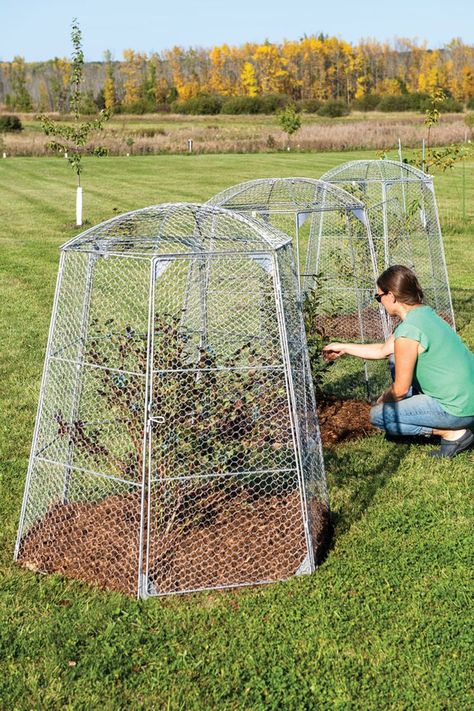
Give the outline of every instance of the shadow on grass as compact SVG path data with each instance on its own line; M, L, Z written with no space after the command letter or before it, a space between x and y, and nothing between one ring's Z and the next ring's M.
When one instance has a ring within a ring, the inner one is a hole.
M349 530L352 525L361 518L369 507L374 497L386 484L390 478L398 469L409 450L409 445L389 443L382 435L377 434L346 445L325 450L325 464L329 487L333 533L330 549L332 549L340 536Z

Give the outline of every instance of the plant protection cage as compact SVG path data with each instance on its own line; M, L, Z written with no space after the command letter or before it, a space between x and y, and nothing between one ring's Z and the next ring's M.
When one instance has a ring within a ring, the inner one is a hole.
M308 177L259 179L232 186L210 199L207 204L218 206L257 218L262 223L271 225L292 237L298 268L299 301L313 298L312 311L316 312L315 326L327 341L347 341L370 342L388 336L388 328L383 310L373 299L377 274L376 257L364 204L355 196L327 182L309 178ZM375 362L365 363L357 359L338 359L325 374L322 386L324 394L347 398L372 396L379 393L387 372L385 365Z
M25 567L44 572L58 572L141 597L270 582L313 571L323 546L328 522L328 504L319 432L302 318L297 306L297 282L290 239L273 228L228 211L188 204L158 205L120 216L87 231L63 245L38 411L15 555Z
M431 176L410 165L401 162L384 160L360 160L348 162L325 173L322 179L338 186L351 193L363 202L366 207L376 251L379 272L394 264L402 264L410 268L416 273L424 291L426 303L430 304L454 329L455 323L433 180Z

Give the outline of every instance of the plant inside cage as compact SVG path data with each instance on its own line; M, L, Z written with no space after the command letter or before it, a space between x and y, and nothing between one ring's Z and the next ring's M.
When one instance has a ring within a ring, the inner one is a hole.
M126 257L95 256L83 273L90 295L85 305L73 303L79 318L71 320L71 306L61 310L61 294L77 294L71 287L82 254L70 249L63 257L71 267L58 290L58 304L48 351L44 396L41 400L18 539L17 559L26 567L44 572L59 572L102 586L141 596L269 582L312 570L325 549L329 520L319 438L302 319L294 302L279 300L271 254L186 256L152 260L130 260L130 228L123 230L127 245ZM140 274L133 298L116 301L114 295L121 270ZM138 305L139 285L151 277L148 328L143 318L148 304ZM280 271L291 281L291 254L287 249L281 253ZM215 225L223 210L206 208ZM248 219L230 215L233 226L247 225Z

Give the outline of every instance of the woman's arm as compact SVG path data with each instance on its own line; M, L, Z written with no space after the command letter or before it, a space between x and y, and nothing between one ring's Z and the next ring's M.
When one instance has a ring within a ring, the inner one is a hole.
M419 343L412 339L404 337L399 337L395 342L394 348L395 358L395 380L392 384L378 399L376 403L391 402L395 402L405 398L412 384L416 362L418 357Z
M344 354L359 357L368 360L374 360L383 359L394 353L394 337L392 334L385 343L367 344L339 343L331 343L323 348L323 356L325 360L332 361Z

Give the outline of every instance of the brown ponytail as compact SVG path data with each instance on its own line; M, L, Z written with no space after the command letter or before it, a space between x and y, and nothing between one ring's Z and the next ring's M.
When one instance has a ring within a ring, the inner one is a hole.
M377 279L377 286L385 293L391 292L395 296L396 300L408 305L414 305L423 303L423 292L416 276L413 271L402 265L394 265L385 270Z

